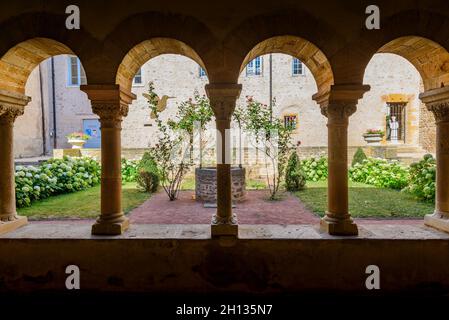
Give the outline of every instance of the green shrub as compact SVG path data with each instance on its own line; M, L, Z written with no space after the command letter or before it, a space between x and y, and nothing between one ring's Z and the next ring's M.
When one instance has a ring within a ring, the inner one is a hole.
M18 207L30 206L33 201L44 199L53 195L73 192L83 190L99 183L100 179L100 165L94 160L90 158L75 158L65 157L62 159L51 159L38 166L17 166L15 170L16 196L16 202Z
M359 147L356 151L356 152L353 157L352 164L352 166L355 166L355 164L360 163L360 164L364 162L362 161L368 158L367 157L364 152L362 148Z
M326 180L328 175L328 164L327 159L326 157L323 157L319 158L312 158L301 161L301 165L302 169L306 176L306 179L310 181L315 181Z
M159 186L160 182L160 173L158 169L156 161L151 153L147 152L143 156L139 163L137 167L137 183L140 190L144 192L156 192Z
M366 158L362 163L358 163L349 169L349 177L352 181L366 183L377 187L397 189L403 189L407 184L409 175L408 168L403 166L397 161L389 161L384 159L370 158Z
M418 199L429 201L435 201L435 190L436 168L436 164L435 160L432 155L429 154L424 156L424 159L416 163L411 164L410 169L410 173L409 184L402 190L413 195Z
M137 169L139 162L139 160L132 160L122 159L121 165L122 179L123 182L133 182L137 181L137 178L138 174Z
M286 189L289 191L297 191L301 190L305 187L306 183L306 176L304 172L301 167L301 163L298 156L296 152L293 152L289 157L286 169L285 180Z

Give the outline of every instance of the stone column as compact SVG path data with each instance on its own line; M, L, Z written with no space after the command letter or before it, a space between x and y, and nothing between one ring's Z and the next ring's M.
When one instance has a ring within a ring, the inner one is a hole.
M241 91L241 85L237 84L207 84L206 90L216 117L217 141L217 211L212 220L211 232L213 237L220 236L238 236L238 231L237 218L232 212L232 192L231 169L230 127L231 118Z
M426 215L424 219L425 224L443 231L449 232L449 87L430 90L425 92L420 95L420 99L425 103L428 110L434 114L436 122L436 182L436 188L435 209L434 214Z
M82 85L81 90L87 93L92 105L92 111L100 117L101 133L101 214L92 228L92 234L97 235L121 235L129 226L129 219L123 214L121 201L122 197L121 160L121 127L122 119L128 114L128 106L135 97L132 93L122 91L118 85Z
M322 230L332 235L358 235L358 230L357 226L353 221L349 213L348 200L348 166L347 145L349 118L356 110L357 102L369 88L369 86L359 85L332 85L330 91L323 95L313 97L320 105L322 114L328 118L328 194L328 210L324 218L321 219L320 226Z
M14 139L13 132L14 121L18 116L23 115L25 107L31 99L29 97L16 93L0 90L0 234L7 233L27 224L27 217L17 216L16 208L15 185L15 175L14 160L13 143Z

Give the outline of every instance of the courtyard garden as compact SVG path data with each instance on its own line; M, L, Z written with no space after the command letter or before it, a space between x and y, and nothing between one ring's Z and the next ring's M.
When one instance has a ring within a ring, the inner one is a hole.
M196 93L193 98L180 104L176 116L165 121L159 116L164 109L160 104L160 100L150 82L148 93L144 94L158 131L154 144L150 146L140 160L122 160L122 201L125 214L136 215L138 221L158 223L185 223L189 221L197 223L207 223L214 212L214 206L205 207L198 197L198 187L195 183L196 166L201 168L203 164L204 131L213 114L207 98ZM265 156L266 175L262 176L247 176L245 182L246 200L236 202L236 212L241 212L244 222L253 223L311 223L324 216L327 206L327 185L328 167L327 158L323 156L300 159L291 141L292 128L284 125L279 119L273 118L269 107L247 97L246 106L237 108L233 118L254 143L252 147ZM360 147L353 157L349 170L349 204L352 217L376 219L421 218L434 210L436 160L429 154L420 161L409 166L396 161L367 157ZM65 157L61 159L51 159L37 166L16 166L16 199L19 214L26 216L33 220L70 219L94 219L100 215L100 187L101 167L99 162L92 158L77 158ZM194 154L194 141L199 141L199 160ZM251 164L243 164L249 168Z

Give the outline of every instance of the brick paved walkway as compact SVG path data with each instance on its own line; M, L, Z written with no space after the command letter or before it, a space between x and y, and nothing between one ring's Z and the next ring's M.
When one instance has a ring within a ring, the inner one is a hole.
M315 215L304 207L304 205L295 197L287 193L282 201L269 201L265 200L267 193L266 191L248 191L246 200L237 204L233 210L237 215L239 224L315 224L319 222L319 217ZM131 212L129 216L132 223L165 224L209 224L216 208L205 208L202 203L192 199L194 191L185 191L180 193L179 199L171 203L165 193L161 192L154 195L142 205Z
M237 215L239 224L319 224L319 217L310 211L295 197L287 193L282 201L266 201L267 191L252 191L248 191L246 201L236 204L234 211ZM194 191L181 191L178 201L170 202L164 192L159 192L139 207L133 210L129 215L131 223L138 224L209 224L216 208L205 208L202 203L193 200ZM415 225L423 223L422 219L402 219L398 220L384 219L356 219L356 223L371 224L411 224Z

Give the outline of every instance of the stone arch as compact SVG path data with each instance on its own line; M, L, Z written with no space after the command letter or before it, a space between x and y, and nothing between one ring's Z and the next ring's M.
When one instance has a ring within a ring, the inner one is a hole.
M46 38L34 38L21 42L10 49L0 58L0 89L24 94L25 90L25 85L30 74L37 65L46 59L53 56L64 54L75 54L69 47L62 43L52 39Z
M149 60L157 56L164 54L179 54L187 57L193 60L197 63L207 72L205 65L199 55L188 45L181 41L169 38L154 38L149 40L146 40L133 47L124 57L118 68L116 78L116 83L127 90L131 90L132 82L133 77L141 66Z
M312 43L302 38L294 36L277 36L265 40L256 45L246 56L240 68L241 73L248 62L258 56L271 53L281 53L290 55L297 58L307 66L313 75L317 84L318 93L322 93L328 91L334 82L333 72L329 61L323 52L316 46Z
M171 13L150 11L136 14L128 17L121 21L107 36L104 41L104 47L110 67L102 77L106 82L120 84L128 88L129 74L137 70L134 65L138 63L142 64L157 55L170 53L184 55L194 60L206 70L210 78L211 72L207 58L209 52L216 46L217 40L208 27L194 17ZM133 64L132 59L137 59ZM138 57L140 53L144 57ZM114 72L109 74L110 70ZM127 71L128 67L132 68Z
M409 61L418 71L422 78L425 90L435 89L449 84L449 54L447 50L437 43L429 39L417 36L406 36L397 38L383 45L377 52L380 53L391 53L399 55Z
M388 16L383 16L381 20L381 28L377 30L367 30L363 28L357 38L350 42L331 59L337 83L362 83L366 68L375 53L391 53L400 55L414 65L423 79L425 90L440 87L441 82L446 83L448 79L444 75L446 68L446 62L449 57L446 52L449 48L449 19L439 13L416 10L407 10Z

